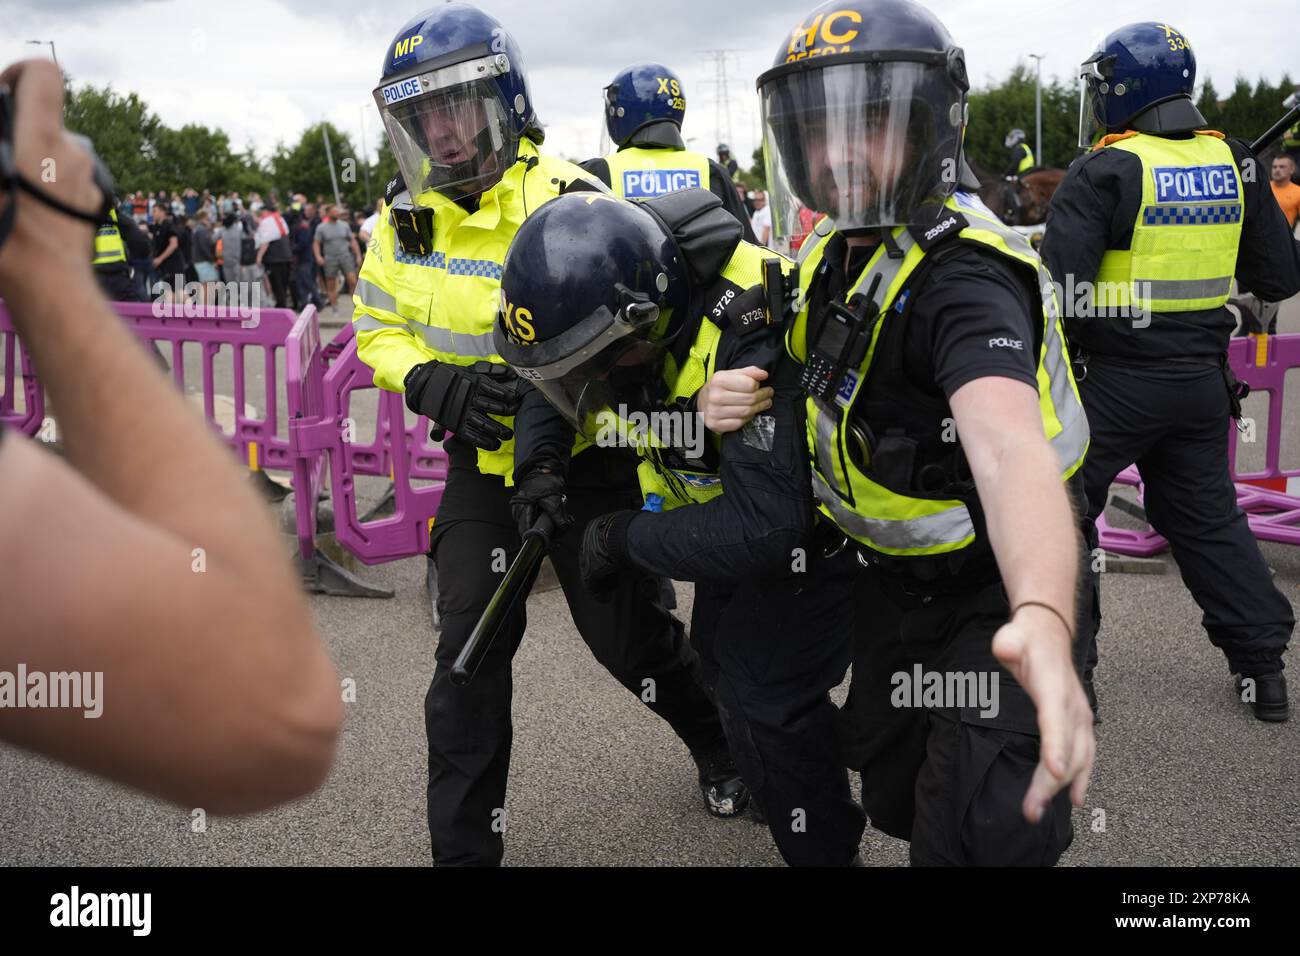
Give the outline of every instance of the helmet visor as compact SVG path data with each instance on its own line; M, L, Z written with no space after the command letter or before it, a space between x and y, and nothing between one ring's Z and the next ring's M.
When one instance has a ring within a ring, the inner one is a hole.
M1081 65L1079 79L1079 133L1078 146L1083 149L1091 149L1105 128L1104 115L1104 95L1099 87L1108 81L1103 71L1103 64L1096 60L1091 60Z
M431 190L452 201L474 195L493 187L517 158L518 140L493 76L499 74L505 56L494 56L407 78L374 91L396 162L413 197Z
M520 344L502 332L502 322L498 322L496 341L500 353L524 379L529 380L581 435L594 442L604 442L618 419L626 420L634 411L648 414L663 405L669 391L663 374L667 343L662 334L669 316L650 303L638 303L613 315L604 307L557 338L536 344Z
M774 233L783 239L799 233L799 212L803 208L831 216L839 230L894 226L913 222L922 206L941 201L953 192L959 177L961 136L965 120L965 97L941 64L908 61L857 63L781 73L760 90L764 140Z

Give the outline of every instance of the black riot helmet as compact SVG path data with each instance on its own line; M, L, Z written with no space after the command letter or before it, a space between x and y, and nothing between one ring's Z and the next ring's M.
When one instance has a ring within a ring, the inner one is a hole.
M517 232L506 255L501 283L502 304L494 334L496 351L524 378L532 382L581 434L595 441L612 413L627 416L621 409L647 412L662 405L667 393L664 371L665 354L684 320L690 296L689 270L670 230L650 209L602 192L580 192L558 197L527 218Z
M919 223L922 209L941 202L954 191L963 172L961 145L967 117L968 81L964 55L935 15L910 0L832 0L809 13L782 43L773 66L758 78L773 229L780 237L798 233L801 207L829 215L841 233Z

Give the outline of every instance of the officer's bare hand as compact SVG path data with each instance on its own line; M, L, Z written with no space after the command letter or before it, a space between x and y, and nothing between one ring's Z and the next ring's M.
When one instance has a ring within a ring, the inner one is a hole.
M13 153L17 171L27 182L75 209L94 215L103 200L93 181L93 160L88 152L67 135L62 123L63 93L62 73L48 60L28 60L11 65L0 74L0 82L12 89L14 114ZM65 282L74 268L90 276L94 229L90 224L52 209L26 193L19 191L0 201L0 214L10 202L18 202L13 230L0 252L0 293L11 296L14 285L42 281L48 270L56 270Z
M774 390L770 387L764 387L759 384L768 378L768 371L752 366L741 369L717 371L697 393L697 405L707 428L717 434L721 434L738 430L757 414L771 407Z
M1042 817L1054 796L1064 787L1069 786L1073 804L1082 807L1093 766L1095 751L1093 715L1073 666L1069 636L1061 620L1046 609L1030 606L1022 608L994 637L992 649L999 662L1010 671L1036 704L1040 734L1040 758L1022 806L1026 819L1036 824Z

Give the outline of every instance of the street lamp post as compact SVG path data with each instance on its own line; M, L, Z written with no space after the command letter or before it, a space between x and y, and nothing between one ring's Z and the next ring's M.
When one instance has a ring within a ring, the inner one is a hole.
M1037 54L1029 54L1036 62L1036 104L1035 108L1036 124L1035 159L1041 165L1046 165L1042 150L1041 139L1042 129L1041 92L1041 61L1045 55Z
M28 40L27 45L50 45L52 57L57 67L58 64L57 57L55 50L54 41Z
M368 205L373 205L373 196L371 192L368 168L369 164L368 155L368 151L366 143L366 124L365 120L366 106L363 105L360 110L361 137L363 173L364 173L367 202Z

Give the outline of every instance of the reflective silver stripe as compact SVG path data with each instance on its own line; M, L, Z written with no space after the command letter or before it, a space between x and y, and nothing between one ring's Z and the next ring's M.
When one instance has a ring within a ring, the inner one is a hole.
M407 328L422 339L431 349L464 357L490 357L496 355L493 333L489 332L478 334L456 332L444 328L408 321Z
M1050 441L1063 473L1076 464L1084 452L1090 435L1089 425L1082 405L1071 386L1065 351L1059 332L1054 309L1050 307L1051 293L1050 277L1044 268L1040 266L1040 282L1044 283L1044 308L1048 315L1044 339L1045 347L1043 365L1049 380L1051 403L1063 430Z
M408 320L400 324L385 322L362 312L354 317L353 326L355 332L404 329L423 341L430 349L465 357L489 358L496 355L493 334L489 332L480 334L461 333Z
M364 313L355 313L352 321L354 332L404 329L406 324L388 323Z
M834 464L838 449L835 438L840 411L836 407L817 402L815 449L818 467L828 482L837 482ZM838 496L850 497L848 489L837 489Z
M373 283L363 278L358 281L355 291L355 294L365 306L372 308L379 309L396 314L398 309L395 297Z
M1230 295L1232 276L1200 280L1167 280L1137 279L1134 284L1138 293L1149 293L1143 299L1168 300L1189 300L1220 297Z
M877 547L898 550L928 549L959 544L974 535L974 525L967 508L961 504L933 515L916 518L893 520L864 517L848 508L820 478L815 471L812 478L814 492L843 531L861 540L869 541Z

